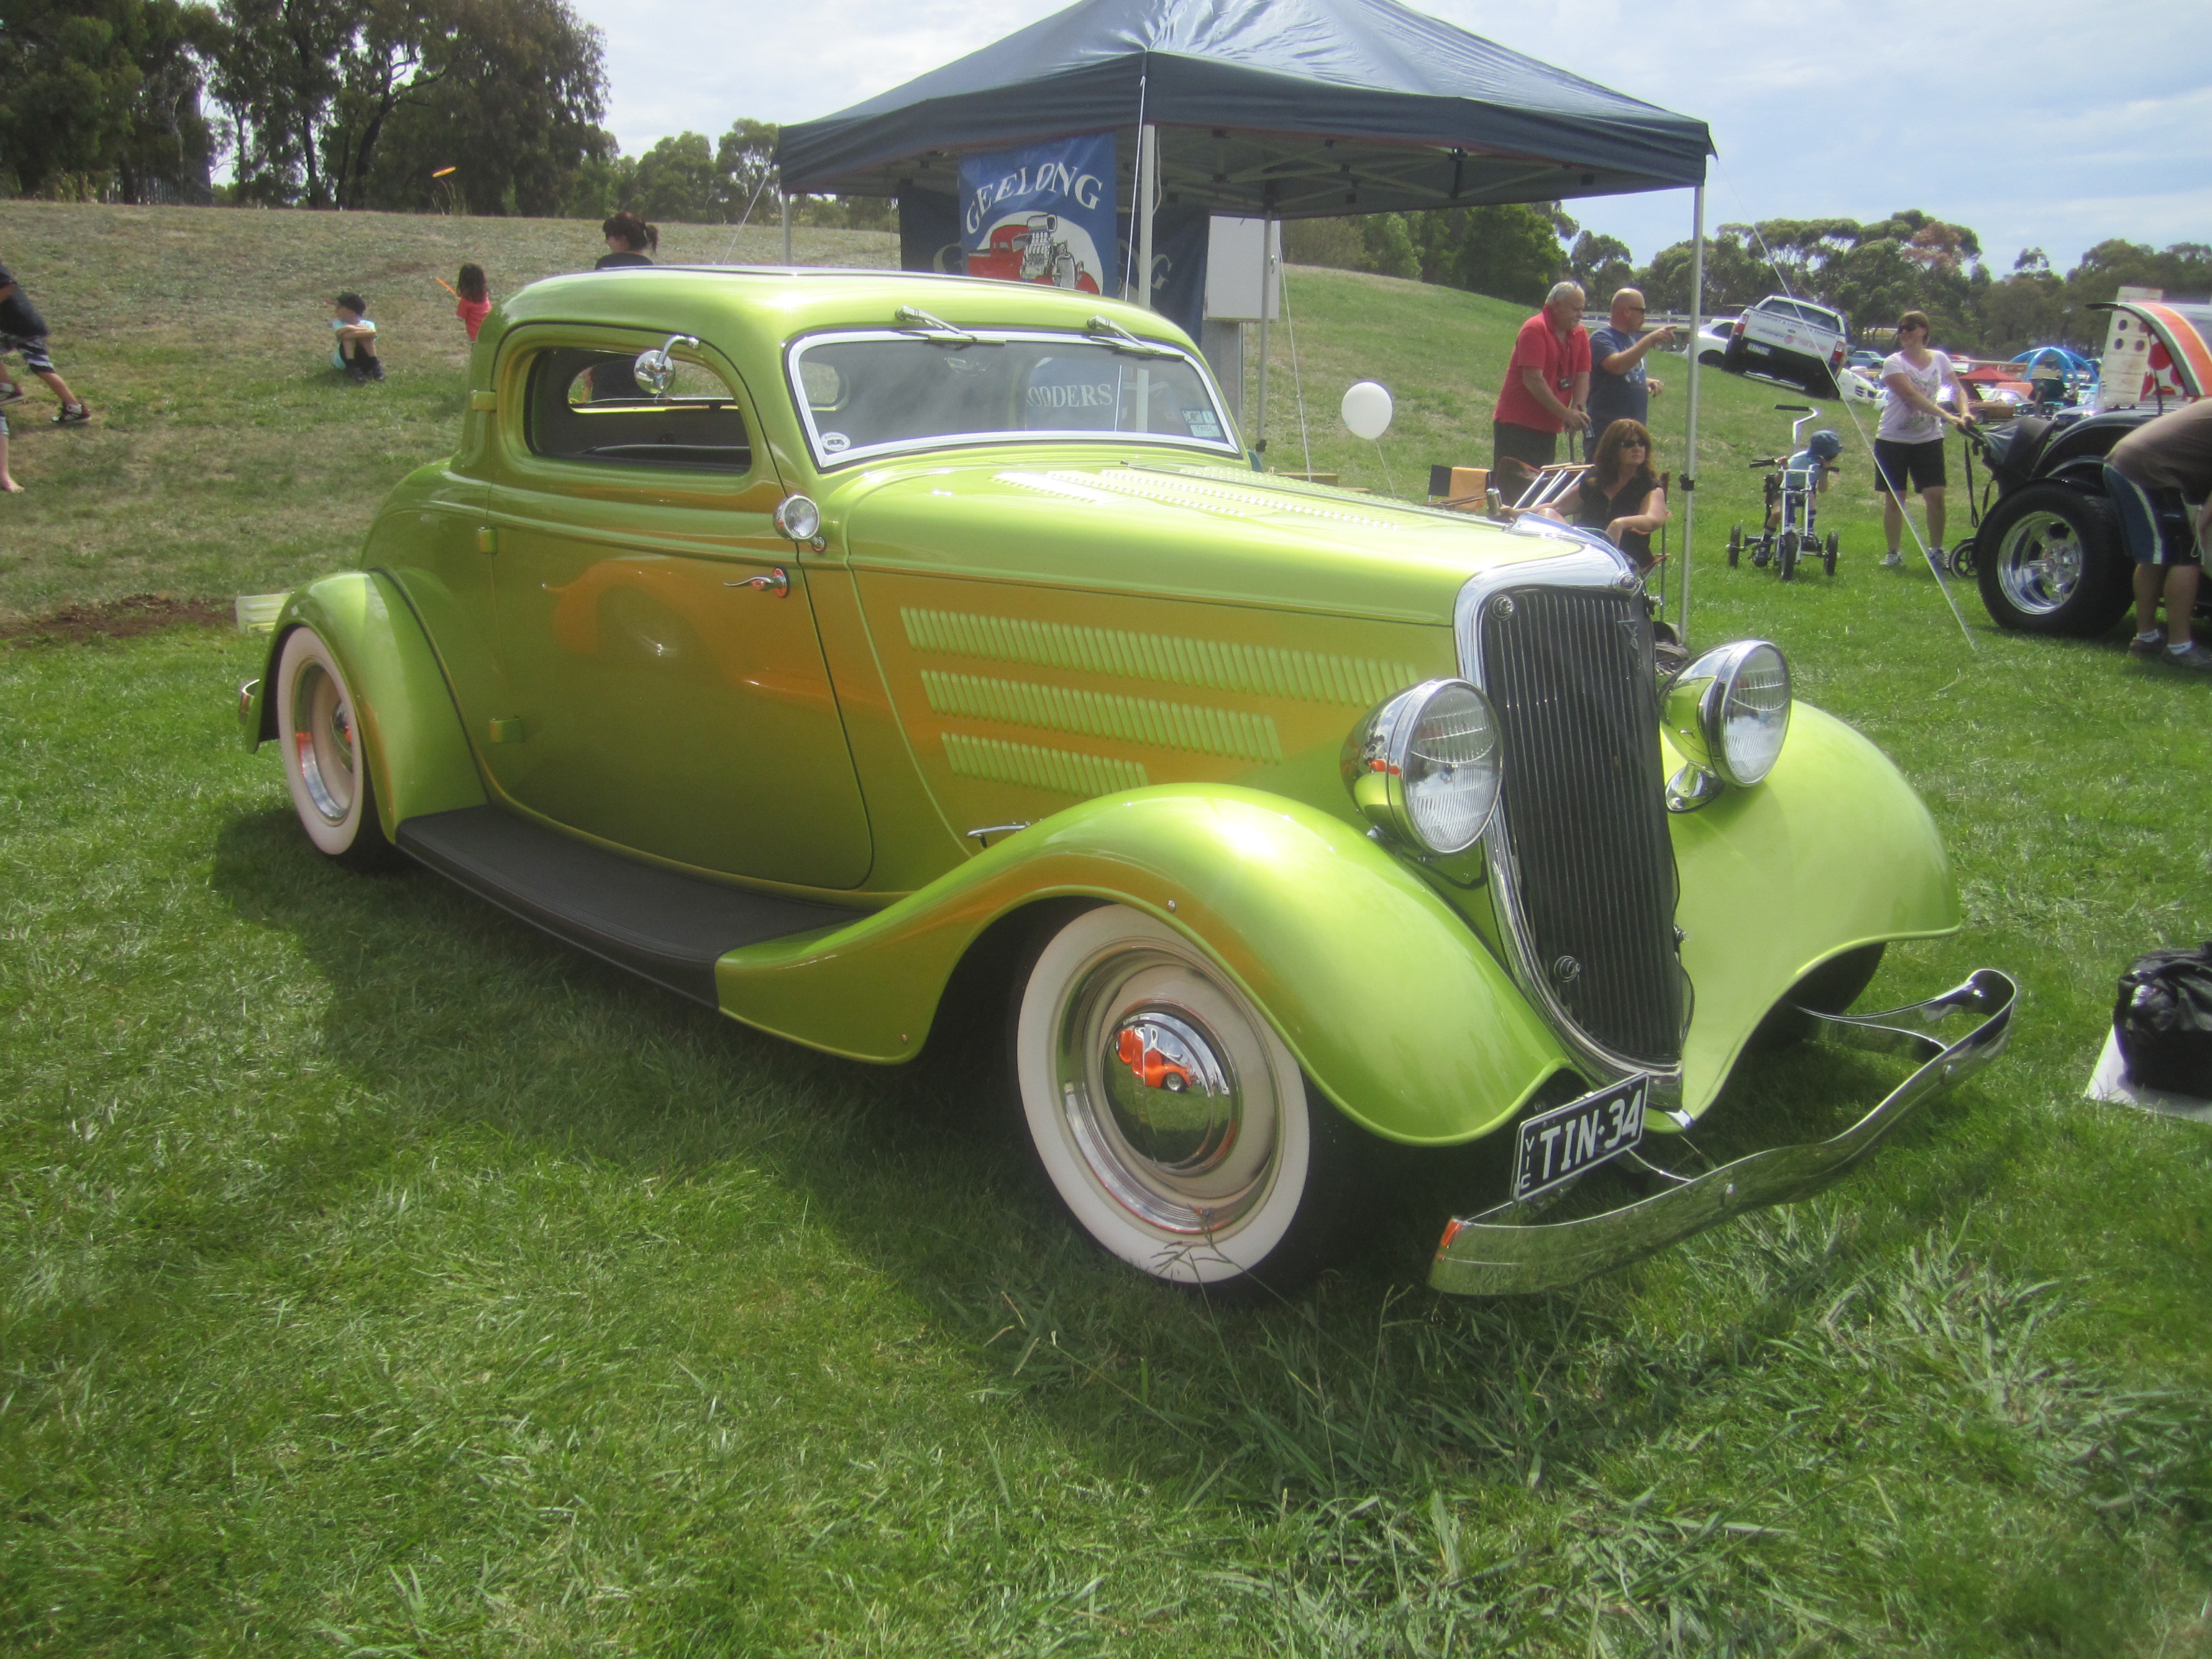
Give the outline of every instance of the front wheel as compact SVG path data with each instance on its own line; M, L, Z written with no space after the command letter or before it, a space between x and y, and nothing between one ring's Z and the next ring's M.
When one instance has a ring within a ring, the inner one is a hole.
M1012 1058L1023 1119L1034 1154L1065 1208L1095 1243L1161 1281L1229 1291L1288 1287L1310 1276L1332 1256L1358 1190L1359 1132L1309 1091L1295 1058L1243 993L1203 951L1164 923L1126 906L1105 905L1080 913L1045 939L1018 992Z
M1800 548L1799 535L1795 530L1786 530L1782 532L1778 548L1778 562L1781 580L1787 582L1794 580Z
M275 689L277 730L289 793L301 825L315 848L337 862L361 869L388 865L394 854L381 827L365 746L356 721L355 702L337 659L313 630L301 627L287 635L280 655Z
M2042 635L2085 636L2104 633L2118 620L2130 603L2132 580L2109 501L2048 481L2019 489L2002 498L1975 538L1975 570L1986 610L2001 627Z

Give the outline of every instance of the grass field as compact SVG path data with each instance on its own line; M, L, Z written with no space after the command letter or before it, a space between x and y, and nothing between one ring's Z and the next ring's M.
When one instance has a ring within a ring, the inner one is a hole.
M2212 1129L2081 1101L2118 970L2140 950L2212 935L2205 685L2130 661L2115 641L2057 645L1996 635L1965 591L1966 637L1926 572L1883 572L1862 458L1822 511L1845 535L1842 572L1794 585L1700 559L1694 637L1777 639L1808 696L1869 732L1912 777L1945 831L1970 915L1960 938L1894 951L1869 1000L1905 1000L1992 963L2024 982L2013 1051L1822 1199L1738 1223L1572 1294L1503 1304L1448 1303L1420 1289L1420 1241L1394 1233L1293 1303L1231 1312L1139 1282L1078 1243L958 1080L850 1066L759 1037L549 944L426 875L347 877L312 855L291 822L275 756L238 748L229 692L258 669L256 644L191 624L91 644L40 617L141 592L221 600L344 565L380 492L448 442L461 394L460 331L432 276L474 256L502 288L594 253L588 225L61 206L0 202L0 255L49 317L61 366L100 416L78 432L15 422L22 495L1 501L0 939L0 1651L27 1654L1276 1655L2179 1655L2212 1651ZM1418 489L1431 460L1480 461L1516 307L1376 278L1295 270L1291 289L1316 465ZM1775 389L1710 376L1700 545L1758 502L1747 459L1787 436ZM1877 1077L1782 1057L1746 1068L1720 1109L1765 1133L1869 1097ZM391 380L356 390L327 373L322 295L362 287L386 333ZM1401 420L1379 453L1342 434L1335 398L1363 374L1394 387ZM1275 460L1297 465L1287 329L1271 373ZM880 260L889 239L818 234L805 256ZM1679 386L1659 402L1662 465L1680 465ZM676 255L717 256L727 233L675 229Z

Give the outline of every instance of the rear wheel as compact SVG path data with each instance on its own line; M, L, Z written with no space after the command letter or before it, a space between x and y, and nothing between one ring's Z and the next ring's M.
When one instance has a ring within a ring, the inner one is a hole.
M1013 1021L1012 1063L1025 1129L1039 1164L1072 1218L1103 1248L1162 1281L1235 1291L1295 1285L1332 1256L1360 1192L1360 1133L1310 1091L1293 1056L1243 993L1203 951L1165 924L1127 906L1104 905L1079 914L1043 939L1018 990Z
M316 848L334 860L356 868L374 868L391 863L394 854L380 825L366 747L356 722L355 701L336 656L313 630L301 627L287 635L280 655L275 690L278 738L283 750L288 786L300 824Z
M2053 482L2020 488L2001 500L1976 538L1975 569L1984 605L1993 620L2002 627L2036 634L2078 636L2100 635L2118 621L2130 602L2131 577L2110 501Z
M1832 577L1836 571L1839 550L1839 532L1830 532L1826 538L1823 555L1824 571L1826 575Z
M1744 543L1743 531L1741 523L1732 526L1727 546L1727 563L1731 568L1738 568Z

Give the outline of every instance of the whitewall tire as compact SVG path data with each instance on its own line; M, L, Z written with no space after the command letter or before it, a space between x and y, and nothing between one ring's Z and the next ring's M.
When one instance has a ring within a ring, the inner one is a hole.
M1012 1056L1023 1119L1038 1163L1068 1212L1101 1247L1162 1281L1226 1289L1294 1284L1327 1261L1347 1211L1358 1132L1310 1091L1294 1057L1248 999L1205 953L1165 923L1126 906L1103 905L1077 915L1042 942L1017 994Z
M366 867L387 862L391 851L379 818L364 738L356 717L356 706L342 666L314 631L301 627L285 636L274 688L276 721L290 797L301 827L318 850L343 863Z

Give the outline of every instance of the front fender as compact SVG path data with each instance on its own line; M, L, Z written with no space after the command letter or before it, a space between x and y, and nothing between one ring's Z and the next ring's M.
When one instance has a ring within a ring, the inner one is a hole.
M1680 884L1676 921L1683 931L1682 961L1695 989L1695 1012L1684 1050L1683 1109L1695 1115L1711 1103L1758 1024L1797 981L1820 963L1862 945L1946 934L1961 925L1960 900L1936 826L1917 794L1888 758L1851 726L1801 701L1793 706L1786 747L1769 778L1756 788L1725 790L1711 805L1670 818Z
M289 595L274 625L264 674L240 708L248 747L276 737L275 707L270 702L284 639L297 627L311 628L336 654L353 696L356 725L362 734L382 827L388 839L408 817L487 804L487 797L452 696L421 624L396 585L382 573L357 570L324 578Z
M1390 1140L1429 1146L1468 1141L1507 1123L1541 1085L1569 1063L1564 1051L1473 931L1416 875L1345 822L1281 797L1229 787L1165 786L1088 801L1017 834L910 896L846 928L733 951L716 965L721 1007L746 1024L854 1058L895 1062L918 1053L955 966L993 921L1040 898L1083 896L1133 906L1176 927L1206 952L1263 1012L1319 1089L1352 1119Z

